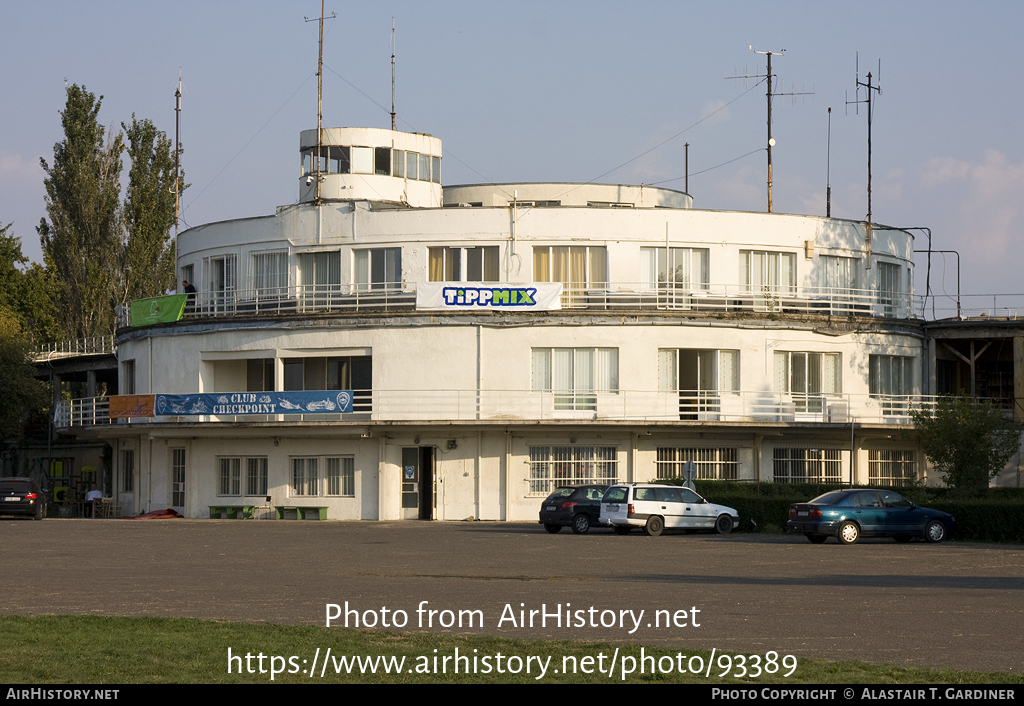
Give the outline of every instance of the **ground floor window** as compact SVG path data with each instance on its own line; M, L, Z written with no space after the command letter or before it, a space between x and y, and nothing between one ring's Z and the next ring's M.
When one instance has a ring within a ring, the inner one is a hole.
M775 482L792 483L824 482L829 483L838 483L841 479L841 449L775 448L773 452L773 478Z
M617 482L618 476L617 448L613 446L530 446L530 460L529 495L547 495L557 486L586 484L590 483L611 485Z
M917 464L915 450L869 450L868 471L870 485L897 487L913 485L917 480Z
M218 496L241 496L244 481L245 496L266 496L268 491L268 463L266 457L228 457L219 459Z
M658 447L657 452L656 468L658 480L682 477L683 467L687 461L692 461L697 465L698 479L707 480L735 480L738 476L737 448L684 448Z
M314 496L355 497L355 480L354 457L344 456L345 457L309 458L292 458L292 468L291 497ZM319 470L322 466L324 470L323 484L319 482Z

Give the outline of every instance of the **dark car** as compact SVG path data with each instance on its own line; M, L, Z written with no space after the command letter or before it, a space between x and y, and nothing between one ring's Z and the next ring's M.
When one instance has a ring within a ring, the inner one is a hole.
M608 485L584 485L586 486L564 487L558 488L542 502L539 521L549 533L557 533L565 526L570 526L575 534L585 534L591 526L599 523L601 500Z
M941 542L955 530L955 518L948 513L918 506L897 493L889 490L859 489L834 491L826 493L807 502L790 505L788 526L789 531L803 533L812 543L822 543L834 535L842 544L854 544L862 537L892 537L898 542L908 542L916 537L934 543Z
M0 515L23 515L30 516L36 520L41 520L46 514L46 498L38 482L30 478L0 478Z

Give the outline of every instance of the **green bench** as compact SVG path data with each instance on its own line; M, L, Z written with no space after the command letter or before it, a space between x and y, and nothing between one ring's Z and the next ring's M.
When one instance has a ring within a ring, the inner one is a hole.
M306 519L306 514L315 511L317 514L316 520L327 520L327 507L291 506L274 506L276 519L284 519L284 512L294 510L297 514L297 519Z
M236 519L240 510L242 513L242 519L254 519L254 510L255 506L249 505L222 505L220 506L209 506L210 514L210 519L221 519L222 512L227 514L228 519Z

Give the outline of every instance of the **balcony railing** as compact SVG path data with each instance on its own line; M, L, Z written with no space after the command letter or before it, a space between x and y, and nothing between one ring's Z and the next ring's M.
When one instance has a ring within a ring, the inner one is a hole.
M847 394L795 394L764 391L710 392L659 392L622 390L615 392L535 392L519 390L372 390L362 410L347 414L202 416L165 416L125 419L109 419L107 397L86 398L62 402L54 416L58 429L109 424L195 423L204 424L281 421L328 422L349 421L384 422L401 421L446 422L479 421L495 422L589 420L597 421L831 424L911 424L911 409L933 410L937 396L887 396Z
M655 284L622 282L594 284L565 282L561 302L562 308L592 310L660 310L706 312L755 312L769 314L812 314L838 316L866 316L892 318L916 318L922 310L921 300L909 294L857 289L771 285L753 288L748 285ZM416 288L415 283L360 285L309 285L253 289L198 292L189 300L184 317L220 317L241 315L331 313L372 313L416 310Z
M84 355L91 355L114 354L116 350L113 334L106 336L99 336L44 344L38 347L34 353L34 360L41 361Z

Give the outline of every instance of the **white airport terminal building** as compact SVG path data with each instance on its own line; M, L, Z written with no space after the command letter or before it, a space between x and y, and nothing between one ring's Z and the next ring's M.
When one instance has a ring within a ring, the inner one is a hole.
M82 438L106 439L114 448L114 488L127 514L170 507L189 517L210 517L210 507L315 508L328 519L536 520L539 503L557 484L648 480L678 476L684 461L695 460L702 478L771 482L815 481L889 485L930 478L919 447L905 436L910 405L928 404L936 390L937 355L913 292L913 234L899 228L816 216L697 210L688 193L643 185L536 183L441 186L442 141L430 136L368 127L303 131L298 202L271 215L206 224L180 233L177 276L198 288L179 321L121 328L116 338L120 394L156 395L156 416L110 420L105 397L63 404L57 426ZM245 402L279 400L294 391L346 392L351 405L334 407L330 394L310 413L290 414ZM212 393L228 405L215 409L161 407L160 399Z

